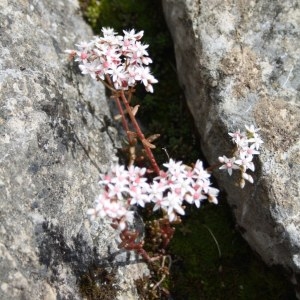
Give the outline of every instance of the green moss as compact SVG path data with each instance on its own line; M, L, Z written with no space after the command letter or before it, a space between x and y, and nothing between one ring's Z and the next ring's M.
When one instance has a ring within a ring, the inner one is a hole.
M192 208L188 209L188 214L183 223L183 231L179 227L176 232L175 236L171 243L170 250L174 255L174 260L171 281L173 285L171 289L175 299L262 299L294 299L293 289L279 269L266 267L262 261L254 254L241 237L234 224L229 208L223 200L218 206L205 205L199 210ZM210 229L217 241L218 247L214 239L208 229ZM221 251L221 256L219 255L218 246ZM180 282L180 288L177 287Z
M94 30L95 29L97 25L97 21L101 12L102 8L100 1L96 0L79 0L79 1L83 15L86 20L91 26Z
M171 291L172 299L211 299L215 300L220 299L294 299L295 297L291 286L280 270L266 267L247 245L235 227L231 212L225 201L221 200L219 205L203 205L201 209L187 208L187 215L182 223L177 229L169 249L173 259L170 279L164 282L163 286ZM138 87L135 101L141 104L138 116L146 128L148 134L160 133L162 136L156 144L157 148L154 153L160 164L167 160L166 154L161 148L165 147L171 157L177 160L182 160L187 164L194 162L197 158L201 158L198 139L194 129L192 118L186 106L183 94L178 84L172 42L171 38L165 23L160 0L81 0L81 4L84 10L84 14L97 34L103 26L112 27L121 33L123 29L145 30L144 42L149 44L150 57L153 59L152 72L159 81L154 87L154 94L147 94ZM138 282L141 293L145 299L155 299L155 295L145 293L145 282L151 280L146 278ZM214 240L213 236L217 239L218 247ZM218 245L221 251L221 257L219 252Z

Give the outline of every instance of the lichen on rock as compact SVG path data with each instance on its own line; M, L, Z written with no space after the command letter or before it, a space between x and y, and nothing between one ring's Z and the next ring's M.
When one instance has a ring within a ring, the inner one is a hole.
M82 76L76 66L71 65L63 50L73 47L74 43L92 37L92 31L83 21L77 1L0 1L1 40L0 45L0 207L0 298L4 300L11 299L82 299L80 292L80 281L96 265L103 268L116 268L116 280L118 288L117 297L130 294L134 298L135 292L132 273L137 274L136 270L132 271L136 262L133 256L128 262L124 253L116 257L112 254L118 251L113 229L107 224L101 224L98 235L93 234L91 225L86 216L86 211L91 205L98 192L97 182L99 171L106 169L115 158L118 141L117 131L110 122L110 114L104 90L100 84ZM139 270L143 270L144 266L139 264Z
M261 151L260 159L256 161L255 184L241 191L233 184L232 178L214 172L220 186L226 190L228 201L233 209L238 225L244 228L243 236L254 250L269 264L283 266L292 276L300 274L298 255L300 248L299 231L299 194L300 180L299 157L300 149L299 134L300 122L299 91L300 67L299 54L300 14L298 1L201 1L163 0L165 14L174 42L179 80L184 88L187 101L202 139L202 149L209 162L214 163L217 157L226 150L230 152L232 146L228 141L226 132L253 122L259 127L265 144Z

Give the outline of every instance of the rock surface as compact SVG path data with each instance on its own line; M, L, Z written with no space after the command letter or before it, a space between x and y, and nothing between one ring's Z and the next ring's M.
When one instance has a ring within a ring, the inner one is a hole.
M229 204L232 208L239 226L243 228L243 236L268 264L275 264L283 266L294 274L300 275L300 200L299 195L300 179L300 143L299 139L300 121L299 93L300 89L300 8L299 0L283 1L243 1L203 0L199 1L183 0L162 0L166 19L174 41L178 75L186 96L187 101L202 139L202 149L210 164L216 163L218 157L224 154L229 156L232 146L227 133L249 124L254 124L260 128L264 142L259 159L255 161L256 168L254 185L249 184L242 190L234 184L237 178L221 172L214 172L220 186L226 191Z
M70 0L58 1L47 0L39 1L0 0L0 201L0 300L13 299L84 299L84 294L80 293L80 288L91 288L84 285L83 279L93 277L101 266L109 266L116 274L116 286L120 290L119 299L137 299L133 282L134 276L138 275L144 267L132 261L126 262L124 255L110 257L116 250L115 236L109 225L103 223L98 230L86 219L86 211L97 194L97 182L99 170L105 170L115 157L117 136L116 131L110 124L110 114L102 86L88 78L81 75L76 67L70 65L63 51L68 48L74 48L74 43L92 38L92 33L81 17L77 1ZM96 284L103 284L103 278L96 279ZM111 262L107 258L116 258Z

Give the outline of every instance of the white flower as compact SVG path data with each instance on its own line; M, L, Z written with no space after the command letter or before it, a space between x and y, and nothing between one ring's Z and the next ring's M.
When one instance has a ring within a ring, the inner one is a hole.
M131 197L130 202L131 205L137 204L144 208L145 204L150 202L150 198L148 192L146 190L139 186L131 186L129 190L129 193Z
M135 78L136 80L140 80L144 85L145 86L147 91L152 92L153 92L153 89L152 84L159 82L150 74L150 70L149 67L145 67L145 68L141 66L137 71L137 74Z
M185 212L181 205L182 204L182 200L175 194L170 192L166 195L168 196L162 201L162 207L167 211L169 218L170 222L174 221L176 218L176 213L177 213L184 216Z
M229 175L231 176L232 174L232 170L234 169L238 169L240 168L236 165L235 164L235 157L229 158L228 158L225 156L221 157L219 157L219 161L224 164L218 169L225 169L227 170Z
M207 194L208 193L208 189L211 184L211 182L207 179L201 179L199 178L196 182L195 184L199 186L200 188L201 186L202 191Z
M80 42L79 44L75 44L75 46L79 49L80 53L82 51L90 51L94 46L94 41L88 42L90 43L83 41L85 42Z
M140 42L138 40L135 44L135 46L136 52L134 53L137 57L148 56L148 52L145 50L150 46L146 44L144 45Z
M197 184L195 184L192 189L192 190L188 192L185 196L185 200L189 203L191 204L195 204L198 209L200 206L200 202L203 200L207 199L207 196L202 193L203 190L201 186Z
M255 146L253 147L257 150L259 149L261 144L264 143L258 134L254 134L253 138L251 138L247 141L250 143L253 143L251 144Z
M102 70L102 66L96 61L94 61L90 63L87 62L79 65L80 71L81 69L82 74L88 74L94 79L96 79L96 77L104 78Z
M177 178L181 178L184 174L185 170L185 166L184 165L183 166L181 161L175 162L174 160L170 159L168 163L163 164L166 168L167 166L167 173L171 180L176 180Z
M103 27L101 30L104 36L113 36L117 34L117 32L114 32L114 29L109 27Z
M240 149L240 156L251 156L260 154L260 152L256 150L255 145L256 144L253 144L249 146L242 147L242 149Z
M207 180L211 175L205 170L204 170L202 161L198 160L197 160L195 165L193 171L195 174L195 178L198 179Z
M162 205L164 205L162 203L164 200L163 194L161 193L156 193L154 197L152 195L152 202L156 203L155 204L154 208L153 206L153 211L155 211L159 209L162 209Z
M124 40L139 40L143 37L144 31L141 31L137 33L136 34L134 29L133 29L129 31L123 30L124 36Z
M170 158L169 162L164 164L167 170L162 172L149 183L146 176L146 168L140 168L136 166L131 166L127 169L123 166L118 164L112 165L110 170L104 174L100 174L99 184L101 188L101 194L95 199L94 207L88 210L87 213L92 220L98 218L107 218L111 220L114 227L118 227L121 230L125 230L128 224L132 221L133 215L131 209L131 205L138 205L144 207L146 203L154 202L153 212L161 208L167 214L170 222L175 221L179 215L185 215L183 200L199 208L202 201L208 198L210 202L217 203L218 190L210 187L209 175L203 168L202 162L198 160L193 169L185 165L180 161L177 162Z
M111 75L112 79L113 82L116 89L120 89L122 86L122 82L125 81L126 81L126 72L123 65L118 66L113 64L113 65L110 66L110 69L106 72Z
M249 170L254 171L255 169L255 167L252 161L252 156L245 156L235 161L235 164L239 165L243 168L242 169L244 173L247 169L251 169Z
M143 31L138 32L136 33L134 29L127 31L123 30L124 36L117 35L113 28L102 28L102 32L103 36L96 37L89 42L82 42L76 45L79 50L66 50L65 52L69 54L70 58L80 62L80 68L83 74L88 74L94 79L100 80L99 78L104 81L106 78L105 74L110 76L115 89L120 90L128 90L128 87L133 87L137 84L138 80L144 84L146 91L153 93L153 84L158 82L150 72L149 68L143 66L151 64L152 60L148 55L147 48L150 46L139 42L143 35Z
M242 135L239 128L236 132L232 133L227 133L232 137L232 141L238 144L238 141L243 138L243 133Z
M229 159L225 156L219 157L219 161L224 164L219 169L227 169L229 174L231 175L233 169L241 168L242 173L242 177L239 184L242 189L245 185L245 179L253 184L253 179L250 175L246 173L246 170L249 169L254 172L255 166L252 161L254 155L260 154L259 150L260 146L263 142L258 133L257 132L261 129L255 128L253 124L249 126L245 125L246 132L240 132L240 129L233 133L229 133L233 140L236 144L236 149L234 155L239 158L235 160L235 157Z

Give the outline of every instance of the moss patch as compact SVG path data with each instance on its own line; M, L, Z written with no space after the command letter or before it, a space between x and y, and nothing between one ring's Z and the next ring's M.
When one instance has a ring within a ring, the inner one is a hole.
M241 237L233 221L230 210L225 201L221 200L218 206L205 205L198 210L194 208L189 209L186 218L176 231L175 236L171 243L170 252L173 253L173 262L171 276L171 285L170 290L175 299L265 299L294 299L293 289L279 269L275 268L268 268L251 250Z

